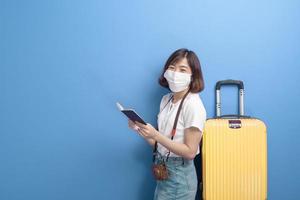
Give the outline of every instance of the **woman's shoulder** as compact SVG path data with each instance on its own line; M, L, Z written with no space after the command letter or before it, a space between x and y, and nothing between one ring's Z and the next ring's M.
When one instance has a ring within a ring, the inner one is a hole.
M162 102L167 101L171 98L172 93L170 93L172 92L168 93L164 95L163 94L162 101Z
M196 109L198 108L206 110L205 109L203 103L199 94L200 93L191 93L185 98L187 98L186 107L190 108L191 109Z
M202 102L201 98L200 97L199 93L188 93L190 94L186 97L188 101L193 102Z
M168 101L170 98L172 94L173 93L168 93L162 96L164 97L161 98L160 107L160 111L162 109L163 105L165 105Z

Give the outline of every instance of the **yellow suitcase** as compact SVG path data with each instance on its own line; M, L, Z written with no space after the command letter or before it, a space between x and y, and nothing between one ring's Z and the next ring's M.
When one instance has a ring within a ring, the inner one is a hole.
M203 173L203 200L267 200L267 138L266 127L264 123L258 119L244 116L244 86L242 81L230 80L216 82L216 118L206 120L202 143ZM239 115L221 115L220 91L221 85L237 85L239 89Z

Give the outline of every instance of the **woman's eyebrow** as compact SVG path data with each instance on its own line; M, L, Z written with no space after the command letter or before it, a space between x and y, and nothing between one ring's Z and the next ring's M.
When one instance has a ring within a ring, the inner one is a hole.
M187 68L189 67L185 65L181 65L178 67Z

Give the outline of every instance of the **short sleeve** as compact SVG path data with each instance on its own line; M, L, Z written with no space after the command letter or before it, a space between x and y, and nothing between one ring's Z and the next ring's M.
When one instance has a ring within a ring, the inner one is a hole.
M204 107L200 98L196 98L198 99L191 99L191 101L187 102L183 117L184 121L184 129L192 127L196 127L197 128L202 132L203 132L204 125L206 120L206 111Z

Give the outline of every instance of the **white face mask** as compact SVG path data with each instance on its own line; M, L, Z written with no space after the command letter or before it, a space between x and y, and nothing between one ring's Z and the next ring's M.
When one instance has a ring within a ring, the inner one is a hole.
M164 74L164 76L166 79L172 92L179 92L184 90L187 89L191 81L191 74L179 72L175 72L171 70L166 70Z

